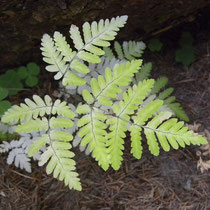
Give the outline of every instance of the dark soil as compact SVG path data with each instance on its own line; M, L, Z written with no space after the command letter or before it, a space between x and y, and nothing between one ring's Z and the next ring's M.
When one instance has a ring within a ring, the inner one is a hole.
M121 210L206 210L210 209L210 172L201 173L197 168L198 157L196 155L196 151L200 148L191 146L177 151L173 150L167 153L161 152L160 157L155 157L150 154L145 144L143 156L141 160L134 159L129 153L129 142L126 142L126 149L124 155L124 161L120 170L116 172L110 169L106 172L99 168L96 162L91 158L80 153L76 150L77 156L77 169L80 175L83 189L82 192L71 191L61 182L54 179L50 176L47 176L44 168L39 168L34 162L33 167L33 172L29 174L14 167L6 165L4 156L0 160L0 209L5 210L45 209L60 210L96 210L100 209L107 210L112 209ZM163 51L159 53L154 53L146 52L145 56L147 61L153 61L153 76L156 78L164 75L169 78L169 86L174 87L177 99L185 109L191 120L190 124L197 123L202 123L201 131L205 129L210 130L210 46L208 33L204 30L200 32L194 31L197 58L195 62L187 69L180 64L176 63L174 57L176 44L173 35L178 37L181 31L167 33L161 38L164 45ZM28 97L32 94L37 93L40 95L51 94L56 87L49 74L44 73L40 78L40 86L31 91L21 94L20 98ZM14 102L18 102L19 98L13 98Z

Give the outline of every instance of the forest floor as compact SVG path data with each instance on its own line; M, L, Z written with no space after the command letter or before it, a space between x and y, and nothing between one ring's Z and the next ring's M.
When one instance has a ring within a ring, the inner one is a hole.
M91 157L79 154L76 149L77 167L77 171L79 172L83 188L82 192L71 191L61 182L54 179L50 176L47 176L44 168L39 168L35 162L32 167L33 173L29 174L6 164L5 157L0 157L0 210L24 210L28 209L47 210L103 210L168 210L206 210L210 209L210 171L201 172L197 167L199 156L198 156L200 148L192 146L177 151L173 150L166 153L162 151L159 157L152 156L148 151L145 144L143 156L141 160L136 160L129 154L130 150L129 142L125 142L126 148L124 155L124 160L121 169L117 172L111 169L106 172L99 168L97 164ZM203 132L205 129L210 131L210 48L209 37L203 32L196 34L196 60L189 68L185 68L180 64L176 63L174 57L175 52L173 38L173 32L166 34L166 40L163 36L164 49L159 53L152 53L148 51L145 54L146 61L151 61L153 65L152 77L157 78L161 76L167 76L169 79L168 87L175 87L175 95L186 111L191 120L189 124L194 125L194 129L200 124L198 131ZM17 102L20 98L34 94L34 91L40 95L47 93L52 95L54 83L45 72L40 78L40 87L35 88L31 93L24 93L13 100ZM210 153L206 156L201 158L206 160L210 159ZM45 87L45 93L42 91Z

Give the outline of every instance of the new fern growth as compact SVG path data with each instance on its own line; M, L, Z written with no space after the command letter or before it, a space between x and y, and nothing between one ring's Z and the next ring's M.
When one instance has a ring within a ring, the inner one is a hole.
M70 35L74 44L74 49L67 43L65 37L58 32L55 32L53 38L46 34L42 37L42 52L44 61L50 64L46 67L46 71L55 72L55 80L62 79L63 85L74 86L82 86L87 82L90 88L81 89L83 101L78 104L76 111L77 117L74 112L66 102L62 102L58 99L54 103L49 96L45 96L42 100L38 95L33 95L33 100L25 99L25 103L21 103L20 106L15 105L6 112L2 118L2 122L17 124L16 132L21 133L27 133L40 131L40 135L31 145L28 152L29 156L34 156L39 153L45 145L46 149L41 155L39 161L40 166L47 164L46 172L61 180L72 189L81 190L81 182L75 169L74 153L69 149L73 148L71 143L73 139L79 139L80 146L87 147L92 156L105 171L110 167L116 170L120 168L123 158L124 144L128 132L130 132L131 148L131 152L135 158L140 159L142 155L142 135L145 134L147 143L150 151L155 156L159 155L160 147L169 152L171 146L174 150L191 144L195 145L206 144L207 142L205 138L190 131L185 127L183 122L172 117L172 111L164 109L164 104L169 104L174 100L166 98L171 94L172 90L168 89L156 96L160 89L166 85L164 78L162 82L151 79L147 79L151 69L151 64L144 64L141 70L142 62L139 58L145 46L141 43L130 42L124 43L122 49L119 44L115 41L115 49L119 60L106 61L106 58L102 58L102 64L98 64L97 68L92 69L103 69L102 73L98 72L90 72L91 66L101 62L100 56L109 53L109 57L115 54L108 48L104 48L110 46L110 41L114 39L119 28L123 27L127 19L126 15L109 20L89 23L83 23L83 36L82 37L77 26L72 25L70 29ZM73 135L67 130L74 126L78 126L76 131ZM89 75L88 81L82 75ZM106 68L103 68L105 62L107 64ZM145 71L141 74L142 69Z

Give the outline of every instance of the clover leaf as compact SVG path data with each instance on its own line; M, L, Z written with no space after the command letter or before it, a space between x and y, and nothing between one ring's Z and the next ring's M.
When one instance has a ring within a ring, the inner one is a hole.
M33 62L29 62L31 63L28 63L26 67L24 66L22 66L17 69L17 73L19 77L21 80L25 80L25 82L26 86L31 87L33 87L37 85L38 83L38 79L37 77L40 71L40 70L39 66L35 63Z
M17 73L20 79L25 79L28 75L27 68L23 66L22 66L17 69Z
M23 84L21 82L17 72L14 70L9 70L5 73L6 74L0 75L0 87L5 88L8 90L8 94L11 95L16 95L19 91L23 89Z
M8 96L9 93L7 89L5 88L0 87L0 101Z
M154 52L158 52L162 49L163 45L163 43L158 39L151 39L148 45L148 47L150 50L150 51Z
M30 75L37 76L40 72L40 67L36 64L37 63L31 62L27 64L27 68L30 74Z
M188 66L194 62L196 58L194 51L194 47L192 46L186 46L188 45L185 46L181 48L176 50L176 55L175 57L176 61L181 63L185 66Z
M1 117L4 113L5 112L11 107L11 103L7 100L2 100L4 101L0 101L0 115Z
M177 49L175 53L175 59L176 61L181 63L185 66L188 66L194 62L196 58L195 51L195 49L193 45L193 39L192 35L188 32L183 32L179 41L180 48Z

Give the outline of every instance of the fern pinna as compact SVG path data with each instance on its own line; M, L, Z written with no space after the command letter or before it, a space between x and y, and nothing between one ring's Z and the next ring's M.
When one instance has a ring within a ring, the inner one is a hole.
M36 155L45 145L46 148L39 158L39 165L41 166L47 163L46 172L61 180L72 189L81 190L81 183L75 168L74 153L70 150L72 147L71 141L75 138L79 139L80 146L87 147L93 157L105 171L110 167L116 170L120 168L123 158L124 143L127 132L130 132L131 146L131 153L139 160L142 155L142 134L145 134L147 143L150 151L155 156L159 155L160 145L165 151L169 151L170 147L177 149L191 144L196 145L205 144L208 142L201 136L196 134L184 127L184 123L175 118L171 118L172 112L164 108L165 99L172 93L171 89L160 94L156 97L157 92L163 87L164 81L162 82L147 78L151 69L151 64L144 65L142 69L146 71L141 73L142 60L136 58L143 52L140 50L146 47L143 45L136 45L133 41L123 45L123 50L115 43L115 47L120 59L113 62L108 62L110 66L105 68L104 73L96 77L91 78L89 83L90 87L82 91L83 104L79 103L75 113L71 110L70 105L59 100L53 102L49 96L45 96L44 100L34 94L33 100L25 99L25 103L21 103L19 107L16 105L9 109L2 118L2 122L7 123L17 123L16 131L19 133L27 133L37 131L42 131L40 136L31 144L28 154L32 156ZM87 82L81 74L85 75L90 72L88 63L100 63L100 55L111 51L107 48L116 35L119 28L123 27L127 19L127 15L109 20L101 20L97 23L93 22L90 24L86 22L83 26L83 40L78 28L73 25L70 29L70 35L74 43L75 51L66 43L65 37L56 31L53 38L45 34L42 39L42 52L44 61L50 64L45 68L51 72L55 72L55 79L62 79L63 85L75 86L83 85ZM67 129L73 126L78 126L77 132L72 135ZM79 115L79 120L76 119L75 114ZM168 104L174 100L168 99Z

